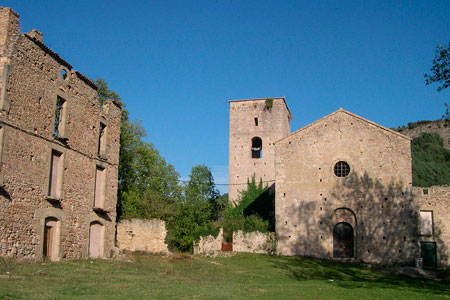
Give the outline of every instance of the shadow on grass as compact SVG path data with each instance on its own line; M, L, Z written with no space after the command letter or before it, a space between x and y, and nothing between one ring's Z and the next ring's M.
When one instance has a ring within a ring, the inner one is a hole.
M450 294L449 270L437 272L438 277L434 279L419 279L400 276L382 272L376 269L376 267L370 268L361 264L345 262L335 262L335 261L301 257L284 257L280 256L275 258L275 267L282 269L287 270L289 277L296 280L333 280L333 284L340 287L349 289L358 288L379 288L406 289L420 293L430 293L442 295Z

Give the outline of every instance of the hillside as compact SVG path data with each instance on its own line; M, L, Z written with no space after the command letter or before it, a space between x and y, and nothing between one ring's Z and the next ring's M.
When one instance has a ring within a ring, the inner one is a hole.
M393 129L411 138L417 138L423 133L427 132L428 133L437 133L443 140L443 144L446 149L450 149L450 126L443 121L438 120L434 121L430 121L424 120L426 121L420 121L408 123L408 125L399 127Z

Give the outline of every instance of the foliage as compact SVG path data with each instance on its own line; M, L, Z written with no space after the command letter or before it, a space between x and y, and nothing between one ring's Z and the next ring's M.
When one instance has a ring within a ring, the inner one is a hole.
M433 64L431 68L431 74L424 74L426 84L439 83L437 90L439 93L450 86L450 41L447 47L440 45L436 48L435 52L435 56L433 60ZM446 110L443 117L445 120L450 121L449 107L446 103Z
M420 120L415 122L409 122L405 127L405 125L397 127L392 129L399 132L401 132L407 129L411 130L416 128L422 125L431 124L429 123L440 122L438 121L424 120Z
M123 104L119 95L114 91L109 89L107 83L104 79L100 78L98 78L94 81L97 86L97 92L99 97L99 101L100 105L103 105L106 100L109 99L113 99L118 101Z
M254 175L251 180L247 184L247 190L241 192L239 201L237 205L233 207L230 203L225 213L224 225L224 235L225 239L230 240L233 232L240 230L247 232L258 231L263 232L267 232L271 230L271 222L267 219L263 218L260 214L264 210L256 210L258 209L249 210L250 207L261 198L271 198L268 187L263 185L261 178L257 185Z
M450 184L450 151L444 148L442 138L436 133L422 133L419 137L414 139L412 143L412 158L413 180L413 186L428 187L434 185L439 185Z
M119 171L118 205L117 207L118 219L125 218L141 218L145 219L156 218L166 220L176 211L174 205L181 197L181 188L178 184L178 180L179 176L172 165L166 163L164 159L154 147L152 144L142 141L146 135L145 130L139 123L130 121L128 110L122 109L120 144ZM119 95L108 88L106 81L102 79L97 79L96 83L98 87L99 100L102 104L106 99L111 98L121 102Z
M210 170L206 165L196 165L191 168L190 178L184 189L184 197L178 205L177 213L169 220L168 225L169 232L167 239L170 248L182 251L191 251L194 242L202 232L213 230L218 230L212 226L212 221L217 220L217 215L221 215L221 210L220 205L216 202L219 198L219 193L214 183L214 179Z
M94 300L115 299L347 299L447 299L450 292L450 270L437 271L438 279L422 279L397 276L355 263L347 263L294 256L289 257L248 254L240 254L225 258L194 257L185 255L159 256L140 254L126 255L124 260L85 259L77 261L65 261L54 263L30 263L7 260L0 260L0 271L2 275L0 287L0 299L90 299ZM12 276L24 276L17 278L7 278L8 274Z
M271 98L267 98L265 101L265 105L264 110L266 110L271 111L271 110L273 106L273 99Z

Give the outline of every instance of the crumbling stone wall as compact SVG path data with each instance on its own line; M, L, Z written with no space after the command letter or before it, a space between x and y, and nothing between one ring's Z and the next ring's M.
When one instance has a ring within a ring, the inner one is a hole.
M196 254L207 255L212 256L221 251L221 249L223 238L223 228L220 228L220 230L217 236L218 237L215 237L211 235L205 236L201 236L199 240L194 246L194 254Z
M274 233L248 232L244 232L240 230L233 233L233 251L236 252L259 253L262 254L272 254L275 252L276 242Z
M59 255L56 259L67 258L79 258L88 256L89 248L90 224L95 221L103 225L103 256L107 256L114 245L118 174L120 123L121 109L119 104L109 99L101 109L98 102L96 86L79 72L72 70L72 66L41 42L41 36L36 32L19 34L18 16L8 8L0 8L0 45L2 49L0 59L1 83L0 102L0 124L3 135L2 142L0 177L3 181L0 193L0 256L39 260L43 255L45 218L52 217L60 221L59 239ZM63 153L61 195L57 200L48 196L51 154L53 150ZM93 209L96 165L104 168L106 173L104 197L104 206L100 209ZM54 136L54 130L56 105L58 95L66 99L64 136ZM104 157L98 155L99 122L107 124L106 149ZM67 76L60 75L62 70L66 72Z
M229 161L229 183L228 196L231 201L236 201L239 195L239 191L247 189L247 182L254 174L258 182L261 178L269 187L273 185L275 177L274 160L274 143L280 139L287 136L290 132L290 122L292 116L287 106L284 98L274 98L270 100L272 104L271 108L266 108L266 99L255 99L230 101ZM259 137L262 141L262 158L252 158L251 152L252 146L252 138Z
M136 251L141 251L164 254L169 252L167 244L165 242L167 232L164 221L156 219L148 220L132 219L130 220L122 220L117 225L117 245L121 250Z
M286 138L276 143L275 150L276 190L276 231L278 239L277 252L283 255L303 255L330 258L334 256L333 232L339 222L349 224L353 230L353 241L354 259L370 262L388 263L401 262L413 262L417 249L413 228L417 221L414 213L418 209L412 201L412 187L410 139L398 133L341 109L295 132ZM334 172L334 167L338 161L347 161L351 172L345 177L337 177Z
M417 249L418 247L417 257L420 257L420 242L436 242L437 258L438 267L450 267L450 186L433 186L428 188L413 187L413 198L419 210L432 212L433 222L433 234L429 236L420 235L420 228L417 228ZM418 223L417 226L421 226Z

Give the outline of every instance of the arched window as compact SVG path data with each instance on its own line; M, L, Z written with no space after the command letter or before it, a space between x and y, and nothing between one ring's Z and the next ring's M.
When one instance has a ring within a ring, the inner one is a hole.
M252 158L257 159L261 158L262 156L262 142L261 138L257 137L253 137L255 138L252 138L252 149L251 147Z
M341 222L336 225L333 230L333 258L354 258L354 240L353 229L351 225L345 222Z

